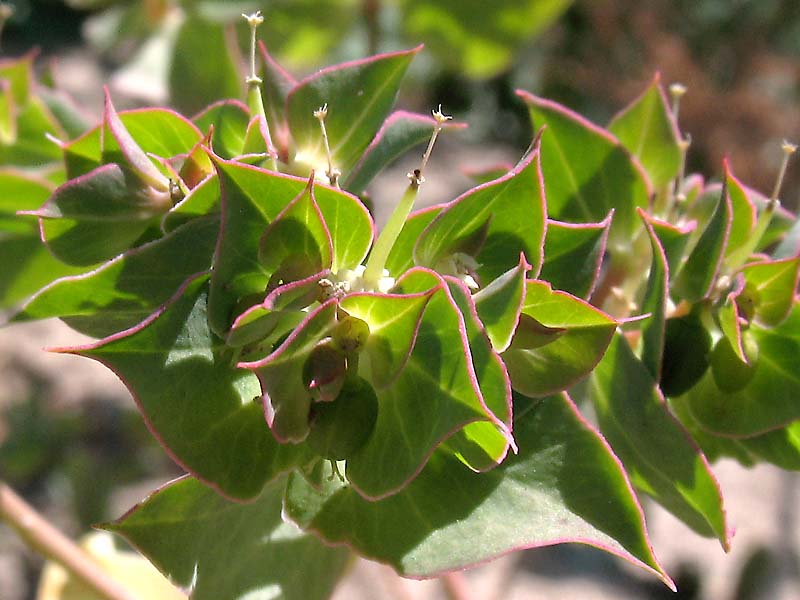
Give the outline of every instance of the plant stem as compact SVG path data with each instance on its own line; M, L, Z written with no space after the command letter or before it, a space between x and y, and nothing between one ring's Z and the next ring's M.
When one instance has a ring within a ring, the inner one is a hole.
M0 481L0 520L8 523L29 546L45 557L58 563L94 592L106 600L136 600L136 597L101 569L83 550L46 520L19 496L4 482Z
M440 578L446 597L450 600L471 600L471 596L463 572L451 572L443 574Z

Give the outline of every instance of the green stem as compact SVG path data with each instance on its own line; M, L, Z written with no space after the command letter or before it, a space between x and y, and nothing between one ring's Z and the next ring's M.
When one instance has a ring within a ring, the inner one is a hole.
M106 600L136 600L135 596L113 579L91 558L78 546L47 521L20 497L7 485L0 480L0 520L5 522L33 549L45 557L59 564L97 595Z
M405 222L413 207L421 182L416 176L416 174L412 174L410 184L377 239L369 258L364 272L363 279L368 288L375 289L381 277L387 260L393 246L403 228Z

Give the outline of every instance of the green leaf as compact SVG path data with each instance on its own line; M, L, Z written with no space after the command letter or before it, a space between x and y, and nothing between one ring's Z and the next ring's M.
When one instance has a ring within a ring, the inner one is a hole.
M0 165L14 165L39 168L47 164L56 162L60 159L61 151L58 145L48 138L47 134L64 137L64 133L58 122L41 99L35 96L31 96L30 100L23 106L12 108L15 113L10 117L15 117L16 138L9 144L0 142Z
M800 418L800 376L796 367L796 358L800 352L800 307L795 303L787 319L774 328L765 328L755 323L751 324L749 331L758 347L758 357L755 363L755 371L750 383L736 393L726 393L718 389L711 373L707 373L686 396L692 414L702 427L715 434L737 437L748 437L786 426L791 422Z
M172 296L182 283L192 276L209 270L220 224L216 217L194 220L164 237L129 251L104 264L100 268L81 275L57 280L34 296L12 320L17 322L54 317L61 317L77 330L95 337L104 337L131 327L141 322Z
M644 297L642 301L641 312L650 314L649 318L644 322L641 329L642 347L642 362L656 382L661 379L661 373L665 339L665 325L668 300L669 270L666 254L649 216L640 209L639 213L643 221L650 240L652 254L651 265Z
M270 274L270 280L267 287L268 292L286 282L303 279L330 267L332 259L332 240L315 199L314 188L314 180L310 179L306 188L286 206L270 224L259 240L258 257L264 272ZM280 281L275 281L275 277L280 277Z
M692 442L678 420L673 417L646 367L637 359L622 336L616 335L605 356L593 372L588 390L596 410L601 431L623 463L636 489L649 495L701 535L718 538L726 552L730 543L720 489L704 456Z
M0 79L7 81L14 101L17 105L22 106L26 105L29 101L31 97L31 91L34 84L33 67L34 60L38 54L38 50L32 50L20 58L16 58L0 60Z
M290 135L286 112L286 104L289 93L297 84L295 79L270 55L263 43L259 42L259 49L262 59L262 68L260 75L263 81L262 86L262 96L264 108L272 139L277 144L283 161L288 163L288 149Z
M42 287L61 276L73 274L80 271L55 259L41 241L36 220L31 217L19 216L15 213L19 210L33 210L41 206L53 190L52 184L35 176L11 169L0 169L0 188L3 192L0 196L0 260L3 264L3 275L0 279L0 308L10 308Z
M244 104L236 100L221 100L207 107L192 119L195 124L201 131L208 132L213 125L213 132L211 140L211 144L214 152L223 158L230 159L241 154L244 143L244 139L249 120L249 110Z
M291 201L303 192L309 181L237 163L216 159L222 193L222 226L220 243L216 254L211 286L210 313L212 328L220 335L224 335L235 317L234 308L239 299L257 294L264 294L271 275L258 260L258 249L261 238L269 225ZM333 261L331 269L334 273L343 269L352 269L362 261L372 242L374 226L369 214L358 199L338 189L316 184L314 189L316 201L333 243Z
M196 113L216 100L241 97L244 82L237 67L237 63L227 42L223 26L190 14L181 25L176 38L169 69L169 92L171 104L184 113Z
M174 230L187 222L205 215L219 213L220 189L216 173L206 178L196 186L178 203L162 216L161 228L166 234Z
M418 328L423 313L435 289L415 294L382 294L366 292L350 294L341 300L340 307L349 314L362 320L368 324L370 333L361 355L359 366L373 385L379 390L391 385L404 366L415 342Z
M11 87L8 82L4 80L0 80L0 145L6 146L14 144L17 140L17 126L16 117L17 107L12 94Z
M254 362L242 362L239 366L253 371L260 381L266 418L273 435L283 444L289 442L296 444L304 440L309 432L309 416L312 399L310 390L303 377L304 367L311 353L319 342L329 334L336 323L336 300L330 300L313 311L308 316L277 349L264 359Z
M589 304L564 292L553 291L547 282L528 280L522 313L547 328L564 330L549 343L533 347L517 346L514 341L502 356L510 375L513 388L527 396L536 397L546 396L569 387L587 375L595 366L602 356L612 337L617 324L615 320Z
M330 548L281 519L281 504L285 480L281 478L268 485L254 502L246 504L231 503L192 478L184 477L157 490L117 521L107 524L103 528L121 535L148 558L171 582L187 590L195 600L243 600L257 596L274 600L327 600L350 560L346 550Z
M496 418L496 422L480 421L470 423L447 440L444 445L469 467L476 471L485 471L496 467L506 456L511 445L516 449L511 433L512 414L512 393L508 373L499 355L494 349L481 321L469 290L459 279L448 277L447 282L449 290L461 313L466 329L473 368L485 409ZM521 278L521 288L524 284L524 274ZM519 303L515 312L519 316Z
M398 283L397 289L403 294L431 293L419 326L415 344L405 364L391 385L378 390L379 410L376 426L366 444L347 461L346 471L348 480L367 498L381 498L396 493L418 474L435 448L465 425L478 421L488 421L501 428L506 427L497 417L489 412L483 399L470 354L466 325L457 305L444 282L435 273L422 269L415 269L407 273Z
M536 403L514 424L520 453L508 457L502 465L487 473L472 473L447 453L437 452L417 478L400 493L375 503L364 499L348 486L320 493L296 474L290 477L285 505L287 515L306 529L314 530L331 543L346 543L366 557L391 564L402 576L429 577L481 563L515 550L569 542L589 544L620 556L657 576L672 587L672 583L656 561L646 537L642 513L619 462L596 431L580 415L565 394Z
M408 38L422 40L438 60L455 72L463 73L472 78L488 78L508 69L518 50L532 40L561 16L571 4L571 0L501 0L492 4L490 8L481 0L462 0L458 2L439 2L431 0L404 0L402 4L402 25Z
M742 269L743 275L751 294L755 294L755 318L762 326L773 327L780 324L789 314L793 305L800 275L800 258L790 258L781 260L763 261L749 264Z
M612 119L608 128L633 155L638 158L655 187L659 188L668 184L678 175L681 163L681 151L679 145L681 136L661 86L660 76L658 72L650 85L637 99Z
M144 153L166 158L173 157L189 152L203 137L201 132L191 121L171 110L156 108L149 108L118 112L117 116L135 143ZM76 140L63 146L64 157L67 168L67 174L70 179L86 173L103 164L103 150L101 143L101 127L95 127Z
M711 337L696 311L686 315L670 318L666 320L660 384L662 392L668 396L679 396L696 384L709 367L709 355L711 351Z
M747 250L751 245L751 239L756 222L757 214L756 208L748 195L747 190L739 180L735 177L727 160L724 164L725 168L726 188L730 197L731 207L732 212L730 230L725 251L726 258L735 258L736 254ZM749 257L743 256L741 260L745 260Z
M519 265L494 280L486 287L475 293L472 297L478 315L494 348L498 353L506 350L510 344L518 324L525 296L527 274L531 267L526 262L524 256L520 256Z
M733 206L726 186L724 184L715 210L709 222L682 267L677 273L672 283L672 292L683 299L693 303L707 297L712 289L723 260L733 218Z
M325 121L334 167L347 175L375 136L393 104L402 78L409 64L420 48L414 50L384 54L324 69L299 83L288 96L288 121L296 151L295 161L309 165L322 174L328 169L319 123L312 114L326 103L329 107Z
M437 122L429 116L403 111L396 111L388 117L356 165L346 178L344 188L357 194L362 193L377 174L387 165L415 146L428 140ZM463 124L448 122L444 124L444 129L466 127Z
M555 288L587 300L591 296L599 276L613 215L609 215L602 222L574 224L561 222L548 219L544 248L544 259L539 278L550 283Z
M689 240L696 227L695 223L691 222L681 226L674 225L665 221L660 220L648 215L648 221L662 248L666 257L668 270L670 274L676 273L680 266Z
M172 206L168 192L161 192L148 187L143 188L138 181L131 181L131 177L116 164L107 164L58 187L42 208L34 213L41 218L42 237L55 256L68 264L84 266L91 265L107 260L135 245L137 240L150 228L156 225L159 215Z
M650 194L650 184L641 167L632 158L615 137L605 130L592 124L580 116L553 102L542 99L523 91L517 91L518 95L527 103L535 128L547 127L541 140L542 172L546 185L548 214L552 218L574 222L589 221L601 221L614 209L614 216L610 236L612 250L629 248L631 236L640 225L635 213L636 207L646 207Z
M544 185L541 174L539 150L534 150L510 172L500 179L474 188L446 205L420 236L413 252L417 264L435 268L456 254L465 254L473 257L478 264L478 274L483 283L487 284L518 264L520 253L524 254L534 273L538 273L541 267L546 223Z
M166 305L137 327L92 344L59 350L94 359L109 367L129 388L149 428L169 453L182 467L227 496L241 500L256 498L266 482L295 465L307 463L314 455L304 446L279 445L264 421L259 383L253 372L233 367L231 354L223 342L212 333L208 326L206 276L188 282Z

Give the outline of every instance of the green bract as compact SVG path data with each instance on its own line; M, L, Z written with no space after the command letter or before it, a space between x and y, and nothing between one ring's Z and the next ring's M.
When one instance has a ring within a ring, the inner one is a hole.
M540 134L515 167L448 202L407 213L424 178L416 172L382 238L360 196L388 162L448 126L440 112L427 116L391 110L402 79L418 48L329 67L297 83L264 49L260 84L251 77L249 106L235 99L217 101L191 118L161 108L116 112L107 93L103 123L80 133L48 112L30 75L32 56L0 64L0 196L0 257L6 265L0 295L14 322L56 317L97 340L61 350L101 361L126 383L153 435L190 475L156 492L109 528L125 536L177 584L193 584L197 598L326 598L346 566L347 550L326 547L307 532L393 566L404 576L429 577L491 559L512 550L565 542L585 543L619 555L673 585L651 550L638 495L654 499L702 535L730 544L721 492L706 460L725 454L799 468L800 379L794 362L800 349L798 230L791 215L743 185L725 164L721 186L681 178L681 135L657 79L605 129L552 102L519 91ZM183 24L176 44L192 44L197 21ZM221 55L220 93L234 89L224 72L232 61ZM47 131L61 144L41 146L39 134ZM182 96L179 104L194 111L199 97ZM289 576L301 563L314 577ZM409 10L423 11L428 2L408 2ZM20 170L47 162L41 173ZM551 1L553 15L568 3ZM187 74L174 65L173 81ZM222 555L236 568L219 567Z

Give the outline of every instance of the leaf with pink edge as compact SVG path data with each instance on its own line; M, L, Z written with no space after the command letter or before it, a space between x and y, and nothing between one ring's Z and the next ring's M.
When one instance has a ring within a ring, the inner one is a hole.
M403 111L396 111L387 118L374 138L345 180L344 188L357 194L362 193L373 179L384 167L407 151L429 139L437 122L429 116ZM462 128L467 125L459 123L446 122L443 129Z
M665 339L665 327L669 296L669 270L666 253L654 228L651 218L644 211L638 210L650 240L652 259L645 292L642 302L641 311L651 316L642 324L641 331L642 346L641 361L656 381L660 381Z
M610 235L612 246L628 247L631 235L641 226L634 209L647 205L651 193L650 184L643 170L613 135L560 105L519 90L517 94L527 103L535 128L546 126L541 142L542 172L546 185L548 214L551 218L576 222L602 220L614 209L614 215Z
M340 307L349 314L366 322L369 327L369 336L360 356L360 366L372 384L379 390L391 385L404 366L414 345L419 325L424 311L435 289L413 294L381 294L365 292L351 294L342 299Z
M218 214L219 210L220 193L218 180L216 174L206 178L197 185L179 202L163 215L160 226L163 232L167 233L194 219L211 213Z
M749 437L787 426L790 422L800 419L800 376L797 369L797 357L800 353L800 306L796 302L786 320L776 327L766 328L756 323L751 324L748 331L758 349L758 356L754 363L754 373L746 386L734 393L724 392L718 388L711 373L707 373L685 396L692 414L703 428L715 434L734 437Z
M664 94L660 81L660 74L656 74L652 82L637 99L613 118L608 128L632 154L638 158L655 186L660 187L669 184L679 173L681 162L681 151L679 145L681 136Z
M615 320L598 309L579 299L564 292L553 291L548 283L529 279L526 288L525 300L521 314L534 320L536 324L554 333L548 343L527 345L519 333L512 341L511 346L501 355L511 377L512 388L528 396L535 397L546 396L565 389L586 376L597 364L610 342L617 324Z
M330 144L333 166L347 176L376 134L391 110L403 75L420 47L411 50L384 54L323 69L299 83L289 94L287 101L288 121L296 151L295 161L310 165L322 174L326 171L327 161L319 123L312 113L324 105L329 105L325 124Z
M231 350L209 329L207 316L208 300L207 276L203 276L184 285L170 302L137 327L89 345L59 350L95 359L108 367L128 386L149 428L169 453L181 466L225 495L242 500L256 498L265 483L291 467L308 463L315 456L304 445L279 445L264 421L259 382L253 372L233 366Z
M258 296L247 307L263 300L271 274L259 261L258 252L259 242L269 226L293 199L303 192L308 184L306 180L224 160L216 159L222 193L222 229L211 282L210 315L212 327L219 335L224 335L236 316L236 307L240 299ZM346 192L318 184L314 188L316 202L332 241L333 249L331 271L357 267L366 254L371 244L374 233L374 225L368 213L359 200Z
M531 267L521 254L518 266L508 271L494 280L486 287L476 292L472 297L478 314L494 349L498 352L504 352L510 344L518 324L524 300L527 274Z
M718 538L724 549L728 550L730 542L720 488L710 469L707 461L680 423L671 413L647 368L636 357L620 333L615 336L604 357L592 373L586 390L596 410L600 429L622 461L635 488L650 496L701 535Z
M250 118L248 107L238 100L222 100L209 106L191 119L199 129L207 133L213 126L213 132L211 140L211 146L214 152L223 158L228 159L241 154L244 143L244 135Z
M105 261L136 245L148 229L156 228L159 217L171 207L169 193L142 186L138 181L131 181L131 176L116 164L109 164L98 168L85 175L71 180L59 187L36 214L40 219L42 237L55 256L68 264L86 266Z
M313 311L274 352L260 361L240 363L240 367L252 370L260 381L266 418L274 436L283 444L289 442L296 444L304 440L309 432L309 417L312 398L308 385L304 380L304 368L309 357L319 342L328 336L336 323L336 300L330 300Z
M749 451L761 459L787 470L800 471L800 419L783 428L775 430L753 437L737 440Z
M643 514L620 463L597 432L581 416L565 394L532 403L516 415L515 429L520 452L489 473L472 473L446 452L436 452L420 475L397 495L375 502L365 500L351 488L334 481L318 491L297 474L291 474L284 507L287 515L304 528L318 533L328 542L347 544L366 557L390 564L402 575L415 578L430 577L482 563L515 550L573 542L591 545L623 558L653 574L674 589L674 585L654 557L644 526Z
M416 269L407 273L398 283L398 291L405 294L431 293L421 320L413 349L399 374L389 386L377 390L379 406L377 422L370 438L346 463L347 479L367 498L380 498L394 494L408 484L421 470L436 447L469 423L485 421L504 427L497 417L489 412L482 397L471 358L464 320L447 287L438 275L424 269Z
M97 269L81 275L59 279L36 294L12 320L16 322L55 317L60 317L76 330L94 337L103 337L129 328L141 322L171 297L180 286L190 277L209 270L219 227L219 219L212 216L192 221L164 237L129 251L104 264Z
M486 411L496 417L495 421L477 421L467 425L444 442L443 446L455 454L462 462L475 471L484 471L494 468L504 460L511 445L516 449L511 432L512 414L512 396L510 380L505 367L498 353L493 349L491 342L481 321L469 290L460 280L448 276L447 283L450 293L457 305L464 321L469 342L470 357Z
M726 188L730 197L732 215L730 230L725 251L726 258L736 261L740 264L750 257L740 256L742 252L746 252L752 241L751 239L756 222L757 213L756 208L748 196L747 190L739 180L735 177L727 160L724 163L726 183Z
M730 196L727 190L727 185L723 185L716 207L708 223L688 257L676 274L672 282L672 292L681 298L691 302L696 302L708 296L712 289L714 282L722 264L733 218L733 208Z
M183 477L158 489L118 520L105 524L102 528L121 535L143 554L174 584L191 592L193 600L264 598L272 600L327 600L349 563L350 553L345 550L327 547L313 536L303 533L280 517L285 479L281 478L267 485L254 502L244 504L231 502L191 477ZM313 568L313 578L298 564ZM221 551L229 560L219 560Z
M262 60L260 75L262 79L262 97L266 116L272 138L277 145L283 161L288 162L289 129L286 113L287 98L291 90L297 86L297 82L269 53L263 43L259 41L259 50Z
M613 215L598 223L590 223L572 224L548 219L544 248L544 260L539 276L542 280L547 281L555 288L585 299L591 296L599 276Z
M446 205L420 236L413 251L417 264L437 269L454 257L465 253L478 263L477 274L485 285L518 264L520 253L524 254L534 273L538 273L542 260L546 221L544 187L541 174L539 150L535 149L509 173L497 180L474 188Z

